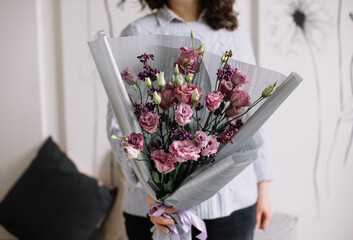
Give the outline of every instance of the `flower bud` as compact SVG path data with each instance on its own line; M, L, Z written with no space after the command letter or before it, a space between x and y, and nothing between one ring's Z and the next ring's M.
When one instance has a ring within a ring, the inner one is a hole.
M161 72L156 74L157 78L157 83L160 88L163 88L164 87L166 83L164 77L164 72Z
M265 98L269 97L270 96L271 96L274 91L275 88L277 84L277 82L273 83L275 84L268 85L270 86L265 89L264 90L262 93L262 97Z
M193 91L192 96L193 97L191 97L194 102L197 102L199 100L200 96L200 95L197 88Z
M114 140L120 139L115 135L111 135L111 139Z
M178 64L175 64L174 70L174 74L177 75L179 74L179 68Z
M150 78L146 77L148 78L145 78L145 83L148 88L150 88L152 86L152 82L151 82Z
M226 56L224 54L221 59L222 63L226 62Z
M205 44L206 43L202 42L199 47L198 49L202 52L204 52L205 48Z
M126 70L125 68L121 74L123 80L130 85L132 85L136 83L137 78L131 68L132 67L127 67Z
M175 80L175 76L173 75L171 78L171 83L174 84Z
M194 31L192 29L190 33L191 38L194 38Z
M187 82L191 82L193 78L194 74L187 74L186 76L186 80Z
M183 59L183 64L184 66L188 66L189 64L189 60L186 58Z
M178 86L183 85L184 81L184 79L182 75L178 75L177 78L177 84Z
M159 105L161 104L161 98L156 91L153 93L153 99L156 104Z
M137 86L138 85L134 84L134 90L137 91L138 89L137 90Z

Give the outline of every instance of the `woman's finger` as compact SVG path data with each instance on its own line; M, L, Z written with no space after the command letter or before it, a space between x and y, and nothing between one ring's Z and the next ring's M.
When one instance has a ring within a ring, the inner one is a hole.
M154 220L156 222L162 225L170 225L174 224L174 220L172 219L165 218L161 216L158 217L152 216L149 217Z
M169 231L169 228L163 225L158 223L159 222L154 221L154 219L152 218L150 218L150 221L155 225L157 229L166 233L169 233L170 229Z
M179 210L177 210L172 207L167 207L165 211L167 214L171 214L176 212Z
M262 213L257 211L256 212L256 218L255 225L255 229L258 229L260 227L261 223L261 219Z
M265 213L264 215L263 213L263 217L262 221L261 226L262 229L266 229L268 227L270 220L272 217L272 213Z

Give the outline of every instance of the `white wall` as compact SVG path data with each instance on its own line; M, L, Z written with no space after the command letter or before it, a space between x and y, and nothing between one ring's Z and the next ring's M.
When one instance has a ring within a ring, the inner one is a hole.
M288 3L301 1L285 1L269 0L260 2L260 21L259 44L260 54L259 61L262 66L288 74L292 71L296 71L304 77L304 82L280 109L274 115L269 122L272 134L273 146L273 166L275 171L276 179L271 185L271 195L274 211L278 211L297 215L299 219L299 240L313 239L335 239L346 240L353 239L353 231L351 227L353 211L353 189L350 185L353 181L353 145L348 158L347 166L343 165L345 152L349 137L352 133L353 119L343 121L336 143L331 160L329 160L329 154L334 137L334 131L337 118L341 115L339 104L340 95L339 86L337 23L338 1L311 1L313 4L305 9L311 21L306 30L306 34L312 37L308 40L313 47L313 54L318 70L318 77L321 95L322 115L318 116L315 78L314 69L309 48L300 30L295 31L291 14L294 8ZM341 23L343 47L343 76L345 82L349 81L349 63L353 53L353 21L349 18L348 13L353 11L353 1L343 0ZM322 122L321 152L317 164L317 170L315 175L314 170L318 131L317 127L319 118ZM318 199L316 201L314 177L318 187ZM347 93L350 88L348 83L343 90Z
M0 4L0 29L2 34L0 62L1 73L0 104L1 115L0 126L0 149L2 160L0 164L0 200L27 166L42 142L49 135L53 135L56 140L76 163L83 172L98 177L109 185L109 147L105 132L106 97L87 46L86 41L92 39L93 32L103 29L109 34L107 17L102 0L29 0L25 1L13 0L2 0ZM272 0L271 3L255 0L240 0L237 7L242 22L249 28L254 44L255 51L259 56L259 65L286 73L296 69L306 80L299 89L271 119L269 123L272 130L273 145L275 150L273 154L273 165L277 178L271 185L271 197L274 211L290 213L299 217L299 240L316 239L351 239L353 232L349 225L349 218L353 211L349 204L353 199L353 194L348 185L353 180L351 173L353 163L349 161L345 169L341 168L342 151L336 148L335 159L331 164L330 177L331 196L327 197L325 190L325 165L327 153L333 133L332 127L335 123L338 101L338 86L330 83L337 78L337 55L334 23L328 26L330 37L318 56L318 62L323 91L322 98L329 111L325 111L325 138L318 176L320 191L320 217L317 217L315 197L313 190L313 162L315 146L316 103L312 96L315 89L312 80L313 76L311 63L304 46L300 45L296 49L296 54L288 56L271 47L273 42L272 26L268 14L272 10L279 9L279 5ZM147 13L141 12L137 0L128 0L123 9L116 8L117 1L108 0L112 19L114 36L118 36L121 30L130 22ZM329 14L335 17L337 6L337 1L326 0L329 4ZM344 30L346 44L353 41L351 33ZM353 11L352 5L346 0L345 11ZM346 21L343 30L351 29L351 22ZM0 239L9 236L0 229Z

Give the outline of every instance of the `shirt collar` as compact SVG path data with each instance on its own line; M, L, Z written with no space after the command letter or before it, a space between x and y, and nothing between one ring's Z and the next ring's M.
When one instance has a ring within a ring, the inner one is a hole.
M165 5L159 9L155 12L155 15L160 25L163 26L173 21L182 22L188 22L181 18ZM204 11L200 16L198 20L200 22L204 15Z

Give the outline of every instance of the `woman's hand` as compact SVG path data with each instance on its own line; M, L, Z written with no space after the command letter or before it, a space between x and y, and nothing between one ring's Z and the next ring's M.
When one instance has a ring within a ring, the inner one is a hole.
M255 228L257 228L266 229L272 217L272 212L270 204L269 196L268 191L268 182L262 182L258 183L258 197L256 205L256 219Z
M157 217L153 216L150 216L150 221L155 225L157 229L166 233L169 233L170 230L169 229L166 225L170 225L174 224L174 220L172 219L165 218L162 216ZM147 195L146 203L147 203L148 208L152 208L150 207L157 203L150 195ZM165 211L165 213L167 213L169 214L177 212L177 210L171 207L167 207ZM152 210L152 214L153 213L160 207L156 207L156 208Z

